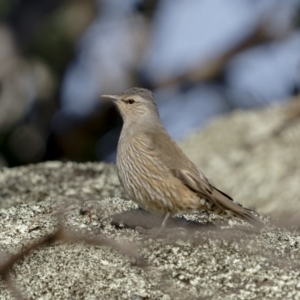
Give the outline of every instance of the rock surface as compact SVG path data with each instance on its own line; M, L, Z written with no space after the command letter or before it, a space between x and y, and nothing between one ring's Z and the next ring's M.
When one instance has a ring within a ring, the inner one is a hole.
M23 297L30 299L300 299L300 227L298 222L284 226L266 216L261 217L267 225L260 232L237 220L226 220L203 213L196 213L177 217L170 226L179 225L187 230L171 230L161 236L153 237L152 232L132 229L137 225L149 227L139 221L151 218L138 210L135 204L125 198L119 185L114 166L101 163L77 164L73 163L49 162L20 168L4 169L0 172L0 271L4 270L4 264L13 255L25 249L33 242L54 232L60 222L64 228L82 236L82 242L70 243L59 241L44 245L14 264L10 275ZM258 208L259 213L282 217L282 211L296 220L296 215L299 210L299 159L299 144L295 142L300 136L300 118L295 120L288 126L283 126L286 114L286 108L273 108L265 111L238 112L211 124L202 132L191 137L183 146L186 152L217 185L229 192L242 204ZM89 236L93 239L106 238L119 246L88 246L83 241ZM0 281L0 299L14 299L5 282Z

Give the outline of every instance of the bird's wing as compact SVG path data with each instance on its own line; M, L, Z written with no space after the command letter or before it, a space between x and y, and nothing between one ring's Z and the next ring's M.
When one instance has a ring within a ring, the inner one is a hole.
M147 152L151 155L152 159L158 161L162 165L164 165L169 172L175 177L180 180L189 188L200 196L206 198L210 199L213 188L205 176L188 158L182 151L179 147L171 138L168 134L164 132L164 133L159 136L149 133L140 135L135 138L138 140L143 141L143 145L147 147Z
M173 170L175 176L183 182L187 186L192 190L196 192L198 195L214 204L217 207L224 211L224 210L233 212L236 215L253 225L260 228L265 225L259 219L252 215L251 210L245 208L238 204L234 203L232 198L223 192L219 190L210 184L206 178L202 178L198 179L193 177L194 174L189 173L188 171L183 169L184 170ZM199 174L202 175L202 173Z
M191 172L190 170L184 169L171 169L172 174L177 178L180 180L188 187L196 193L203 197L209 197L210 194L211 196L212 191L212 187L208 181L199 171L197 172Z
M222 199L226 199L230 202L234 202L232 198L226 194L212 186L206 177L188 158L174 141L170 137L167 132L163 131L160 135L156 135L150 132L144 133L136 137L138 140L143 141L143 145L147 147L147 152L151 155L152 159L163 165L167 168L168 172L178 179L186 186L201 197L206 199L221 209L224 209L224 204L217 200L221 197L215 197L216 194L222 195ZM230 208L233 205L229 204Z
M167 133L164 133L159 136L149 133L136 137L139 142L145 147L147 152L151 157L153 162L157 163L164 167L164 170L170 173L190 189L201 197L211 202L222 210L228 210L239 216L243 219L252 224L259 227L263 227L263 223L257 218L251 214L250 210L243 207L233 202L232 198L223 192L211 185L205 176L187 157Z

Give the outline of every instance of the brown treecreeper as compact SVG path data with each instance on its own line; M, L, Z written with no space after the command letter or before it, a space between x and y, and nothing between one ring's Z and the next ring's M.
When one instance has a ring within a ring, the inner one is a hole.
M120 95L105 95L101 97L112 99L121 113L124 122L118 145L117 156L117 165L119 180L126 194L142 208L152 213L165 216L162 226L164 228L169 216L181 212L186 212L196 210L203 210L226 216L236 216L260 228L264 224L250 212L252 211L233 202L232 198L212 185L205 176L187 157L166 131L161 122L153 94L150 90L135 87L127 90Z

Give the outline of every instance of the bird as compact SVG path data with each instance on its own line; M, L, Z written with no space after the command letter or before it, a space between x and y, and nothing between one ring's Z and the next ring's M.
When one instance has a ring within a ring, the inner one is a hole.
M252 210L245 208L239 204L235 203L231 197L211 184L204 174L184 153L168 133L164 127L160 118L154 95L150 90L139 87L133 87L118 95L104 95L100 97L112 100L121 114L123 121L123 125L118 143L116 163L119 180L127 196L145 210L151 213L165 217L160 228L165 228L168 218L178 213L186 213L197 210L202 210L226 217L237 217L257 227L263 227L264 223L257 217L252 214Z

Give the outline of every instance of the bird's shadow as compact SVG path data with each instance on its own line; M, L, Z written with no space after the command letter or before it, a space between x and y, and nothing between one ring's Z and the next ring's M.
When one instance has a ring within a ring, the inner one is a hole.
M157 216L147 212L147 211L140 209L134 209L122 212L117 214L111 215L111 224L117 228L128 228L134 230L138 228L142 228L146 230L150 230L156 228L160 228L163 221L163 217ZM239 227L222 229L219 223L208 222L202 223L198 221L190 220L187 219L183 216L177 217L170 217L167 222L165 229L168 231L174 231L182 229L188 233L189 236L197 232L204 232L208 231L221 232L228 231L232 233L241 232L250 234L256 232L256 230L252 230L248 228L237 226Z

